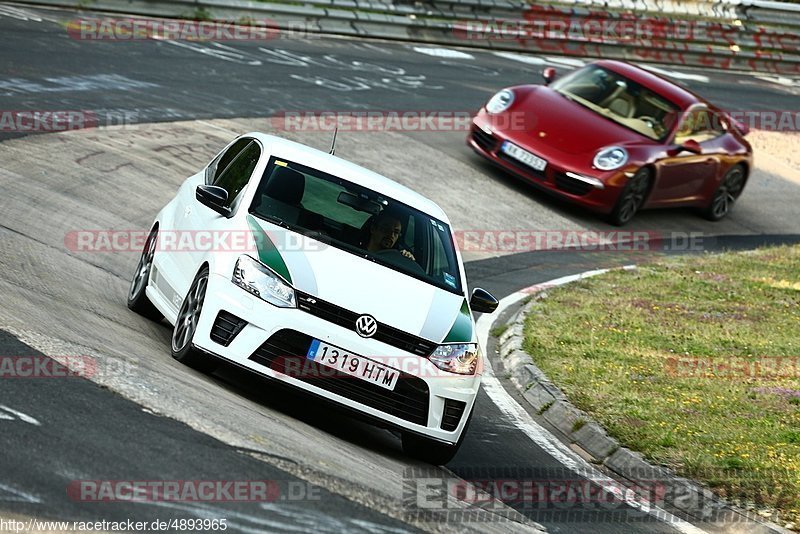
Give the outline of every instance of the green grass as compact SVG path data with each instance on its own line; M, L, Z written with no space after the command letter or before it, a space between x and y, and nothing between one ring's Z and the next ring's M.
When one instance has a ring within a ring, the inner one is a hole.
M575 405L591 414L624 446L643 452L650 460L710 484L720 495L738 501L781 510L781 520L800 521L800 247L779 247L750 252L670 259L632 271L616 271L554 290L533 309L526 320L525 348L540 368L565 392ZM782 368L755 372L754 364L782 363Z
M492 329L491 328L490 335L493 337L497 338L501 337L504 332L509 328L509 324L507 323L502 325L501 325Z

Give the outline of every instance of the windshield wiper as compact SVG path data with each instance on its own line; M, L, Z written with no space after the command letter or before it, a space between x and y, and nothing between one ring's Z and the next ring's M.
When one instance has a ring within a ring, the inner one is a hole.
M254 213L261 218L287 229L292 229L288 223L282 219L276 216L269 214L265 214L254 212Z

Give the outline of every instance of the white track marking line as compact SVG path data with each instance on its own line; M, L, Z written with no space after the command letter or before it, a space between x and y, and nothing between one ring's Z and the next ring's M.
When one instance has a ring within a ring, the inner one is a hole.
M655 73L658 74L676 79L696 81L704 83L710 83L710 78L706 76L697 74L692 74L669 70L662 69L651 65L643 64L639 64L640 67Z
M495 375L487 354L484 358L485 368L482 384L487 394L509 421L545 451L567 468L593 482L628 505L654 517L680 532L687 534L702 534L704 531L664 510L641 501L630 491L623 495L619 483L598 471L530 417L523 407L506 391ZM541 289L563 285L571 282L605 273L610 269L599 269L556 279L521 290L502 299L496 311L498 315L508 308ZM492 316L484 314L477 320L476 329L479 340L483 347L487 347L489 332L493 321Z
M474 59L473 55L463 52L446 48L430 47L415 47L412 48L416 52L435 57L459 59Z
M547 64L547 61L543 59L538 57L514 53L512 52L494 52L493 55L502 58L523 63L537 65L542 65Z
M580 67L585 66L586 62L580 59L563 57L565 58L557 57L545 57L544 59L549 63L568 66L573 67Z

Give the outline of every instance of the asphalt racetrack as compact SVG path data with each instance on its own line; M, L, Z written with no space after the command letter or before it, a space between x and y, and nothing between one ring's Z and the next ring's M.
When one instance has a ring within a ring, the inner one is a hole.
M727 527L704 523L702 518L652 514L623 502L604 507L578 502L569 510L521 500L486 507L479 521L457 513L435 522L415 514L428 502L420 498L421 480L438 480L431 499L448 510L463 512L473 504L448 493L447 482L491 476L512 479L533 468L557 480L575 478L548 448L505 416L497 400L482 390L465 445L446 468L431 468L403 456L398 437L312 399L227 366L207 377L179 364L169 354L170 327L143 319L126 309L125 297L138 252L81 252L65 246L65 235L83 229L145 230L184 179L198 170L235 136L253 129L275 133L326 150L330 143L329 131L283 131L269 118L287 111L432 110L472 113L499 87L540 81L543 67L572 70L580 61L561 58L531 58L413 44L331 38L277 39L266 42L201 43L148 40L132 42L79 41L70 37L63 25L78 13L0 4L0 94L3 110L89 110L112 126L59 133L1 132L0 141L0 355L58 357L91 356L99 365L91 379L5 380L0 385L0 517L27 520L113 521L187 518L226 519L230 532L412 532L417 530L503 532L722 532ZM620 266L687 250L680 244L693 235L699 252L800 241L800 173L777 158L756 152L756 168L742 197L728 219L712 224L688 210L641 212L626 229L669 236L666 245L635 251L464 250L470 287L483 287L502 297L537 283L598 267ZM464 143L465 132L339 132L336 154L394 179L439 202L458 231L614 231L600 218L543 195L478 159ZM273 502L96 502L78 498L69 490L80 480L267 480L277 488ZM734 110L793 110L799 97L793 86L753 75L661 68L719 106Z

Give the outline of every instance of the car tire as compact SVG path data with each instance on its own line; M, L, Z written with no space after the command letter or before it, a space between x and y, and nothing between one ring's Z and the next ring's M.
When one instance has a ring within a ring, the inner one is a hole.
M746 173L745 169L741 164L737 164L727 172L713 196L709 204L703 212L703 216L710 221L718 221L727 216L736 201L743 190L746 182Z
M176 319L171 340L172 357L188 366L205 373L213 372L219 365L219 361L211 355L198 351L193 344L194 337L201 314L206 292L209 274L208 267L204 266L196 275L182 304Z
M472 417L472 410L457 443L453 444L447 444L409 432L402 433L402 444L403 452L407 455L418 460L437 466L447 464L454 458L465 439Z
M640 168L628 181L621 193L612 211L608 217L608 221L615 226L622 226L630 222L644 203L650 188L651 176L650 170L646 168Z
M146 295L146 289L148 285L158 237L158 231L155 227L149 235L145 244L130 285L127 301L128 308L137 313L147 318L157 322L161 320L163 316L159 310L155 307Z

